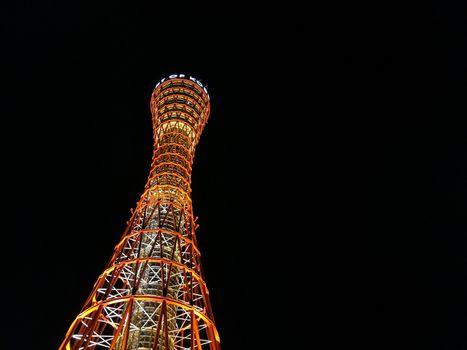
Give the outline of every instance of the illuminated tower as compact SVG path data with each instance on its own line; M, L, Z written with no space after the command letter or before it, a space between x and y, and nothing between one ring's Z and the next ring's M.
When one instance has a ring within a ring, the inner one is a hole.
M94 349L141 350L220 350L220 344L210 304L209 293L203 278L195 232L196 226L193 215L190 186L192 166L195 149L210 112L209 94L201 82L192 77L179 74L159 81L151 97L151 109L153 121L154 148L150 174L143 194L138 202L125 231L104 271L100 275L82 309L71 325L59 349L64 350Z

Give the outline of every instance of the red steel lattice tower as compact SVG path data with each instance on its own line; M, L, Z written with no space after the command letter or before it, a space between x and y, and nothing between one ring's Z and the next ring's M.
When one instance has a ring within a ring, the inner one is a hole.
M192 167L195 148L209 116L210 108L209 95L206 88L195 78L179 74L159 81L151 97L151 108L153 124L154 148L150 174L143 193L129 221L126 229L103 273L99 276L82 309L71 325L59 349L64 350L209 350L220 350L220 342L210 304L209 293L203 278L198 247L195 234L196 225L193 214L190 188Z

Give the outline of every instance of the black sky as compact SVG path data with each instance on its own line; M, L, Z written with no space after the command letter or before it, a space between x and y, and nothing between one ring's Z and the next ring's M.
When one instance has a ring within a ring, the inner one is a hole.
M135 1L17 2L1 5L1 114L2 166L1 183L3 242L2 287L5 349L56 349L107 262L145 185L152 155L152 130L148 100L157 81L173 73L193 74L207 85L211 98L211 115L196 151L192 181L194 212L199 218L198 240L223 349L335 349L344 346L363 349L404 348L465 349L467 304L465 283L467 218L466 25L465 5L445 2L433 2L412 8L390 4L314 4L308 9L291 3L258 5L235 3L206 4Z

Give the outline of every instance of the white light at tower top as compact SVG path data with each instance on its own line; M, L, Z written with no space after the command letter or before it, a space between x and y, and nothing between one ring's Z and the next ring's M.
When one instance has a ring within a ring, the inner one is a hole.
M180 74L172 74L167 77L169 78L163 78L156 84L155 89L162 83L167 80L170 79L180 78L190 80L194 82L203 89L203 90L206 94L209 100L210 98L207 88L201 81L194 77L190 75Z

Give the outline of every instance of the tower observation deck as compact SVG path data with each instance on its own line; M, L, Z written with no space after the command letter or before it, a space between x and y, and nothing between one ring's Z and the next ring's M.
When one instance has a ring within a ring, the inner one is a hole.
M154 147L150 173L143 192L121 238L104 270L98 277L87 300L68 330L59 350L209 350L220 350L220 343L211 308L209 294L202 272L199 249L197 245L190 187L193 160L195 149L210 113L210 103L208 91L199 80L183 74L174 74L160 81L154 89L150 103L152 115Z

